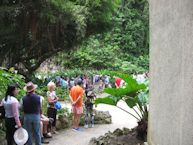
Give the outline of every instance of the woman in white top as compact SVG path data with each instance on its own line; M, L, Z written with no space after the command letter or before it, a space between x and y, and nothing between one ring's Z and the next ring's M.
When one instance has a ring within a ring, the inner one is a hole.
M2 105L4 106L5 112L5 120L6 132L6 136L7 144L9 145L13 145L14 143L14 139L13 137L16 130L16 129L21 127L21 123L19 117L19 106L20 106L18 101L15 97L18 93L16 86L12 85L10 86L8 86L8 87L5 98L2 101Z
M51 126L49 126L50 131L53 131L51 132L56 133L56 122L57 110L54 105L54 103L58 101L58 98L55 91L56 86L54 82L49 82L48 85L48 90L47 94L48 102L48 107L47 114L48 118L52 118L54 120Z

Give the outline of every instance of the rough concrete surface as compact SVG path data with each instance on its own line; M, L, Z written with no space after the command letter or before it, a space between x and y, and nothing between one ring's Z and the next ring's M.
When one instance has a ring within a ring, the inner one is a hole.
M150 89L150 109L149 120L148 141L150 145L193 145L193 75L193 0L150 0L150 56L151 60L150 65L150 74L151 78Z

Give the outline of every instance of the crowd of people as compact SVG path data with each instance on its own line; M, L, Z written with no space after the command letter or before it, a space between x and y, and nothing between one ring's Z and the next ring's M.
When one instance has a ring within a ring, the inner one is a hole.
M56 134L57 107L58 99L59 99L55 91L56 87L61 87L70 90L69 96L72 107L72 115L73 113L72 122L72 130L77 132L82 130L79 127L80 119L83 112L83 104L85 105L85 128L94 127L94 117L93 108L94 100L96 96L93 90L94 89L93 85L98 84L100 90L106 87L111 87L110 78L109 76L102 76L96 75L91 78L86 76L78 76L74 78L60 77L56 77L55 80L48 80L47 89L46 99L48 103L47 110L47 115L42 114L42 106L45 98L41 96L36 93L37 86L32 82L28 82L24 88L26 95L22 97L19 102L16 97L18 93L17 85L12 85L8 86L5 96L1 102L1 106L3 106L5 111L6 140L8 145L14 145L14 134L17 129L22 127L25 128L28 133L29 139L28 137L27 145L32 145L34 140L36 145L46 144L50 143L44 139L47 138L52 138L52 134ZM116 88L120 88L124 86L124 80L118 77L114 77L114 84ZM22 122L20 116L20 111L22 110L24 114ZM86 99L85 99L84 103L83 100L84 95Z
M55 82L57 87L60 87L66 89L71 89L76 83L77 85L78 80L82 80L83 82L83 86L86 90L87 89L92 86L96 86L97 84L98 88L97 89L101 90L107 87L111 87L112 84L110 82L110 77L106 75L95 75L91 76L83 75L79 75L74 77L69 77L59 76L52 78L45 78L45 82L47 83L51 81Z
M58 103L58 97L55 90L57 86L64 88L69 88L70 91L69 96L72 106L72 115L73 113L72 122L72 131L81 131L80 127L79 129L80 118L83 112L83 104L85 104L85 110L86 114L85 119L85 126L86 128L90 127L94 127L93 103L95 96L91 82L90 78L84 77L80 77L72 78L68 80L68 78L59 77L54 80L50 80L47 85L46 99L48 103L47 109L47 113L45 116L42 112L42 106L45 98L41 96L36 93L37 85L32 82L28 82L24 88L27 94L20 99L22 100L17 100L16 96L18 95L18 90L17 85L12 85L8 86L5 96L1 102L1 106L3 106L5 110L5 117L6 135L7 145L14 145L14 135L15 131L19 128L25 128L27 132L29 137L26 145L32 145L34 140L36 145L46 144L50 143L44 138L52 138L52 134L58 133L56 131L57 110L56 103ZM20 114L21 110L24 114L23 119L21 119ZM86 97L85 102L83 102L83 98L84 94ZM95 80L97 82L101 80Z

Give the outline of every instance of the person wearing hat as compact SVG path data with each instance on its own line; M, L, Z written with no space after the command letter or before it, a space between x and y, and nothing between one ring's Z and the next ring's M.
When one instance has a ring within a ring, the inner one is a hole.
M83 94L84 96L83 82L80 80L78 80L77 85L72 87L70 91L70 92L69 96L72 104L72 111L73 115L72 124L72 129L75 131L80 131L79 126L81 114L83 113Z
M18 95L18 91L15 85L9 85L6 92L5 98L2 100L1 105L3 105L5 110L5 121L6 131L6 135L7 145L13 145L14 143L14 134L17 129L17 128L21 128L21 123L19 117L19 107L20 105L17 99L16 98L17 93Z
M40 120L41 102L41 97L35 93L35 91L37 87L37 85L36 85L31 82L28 82L24 88L24 89L27 93L27 95L22 98L21 101L21 105L23 109L24 113L24 127L27 131L29 135L29 138L27 142L27 145L32 145L33 143L33 136L34 134L35 139L35 144L37 145L41 145L41 134L40 130L41 130L40 124ZM33 134L31 133L35 133Z

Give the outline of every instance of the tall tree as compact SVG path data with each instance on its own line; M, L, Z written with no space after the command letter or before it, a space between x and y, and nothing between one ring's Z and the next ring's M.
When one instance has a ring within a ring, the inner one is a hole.
M0 3L0 59L0 65L3 65L7 67L16 67L22 74L26 75L30 74L37 69L42 62L46 59L60 51L68 51L74 48L78 44L80 43L82 39L90 35L104 30L110 23L110 18L119 0L112 1L110 0L98 0L94 1L90 0L25 0L1 0Z

